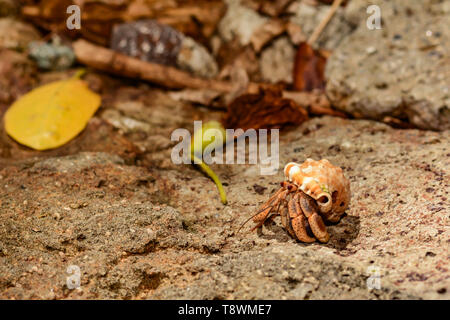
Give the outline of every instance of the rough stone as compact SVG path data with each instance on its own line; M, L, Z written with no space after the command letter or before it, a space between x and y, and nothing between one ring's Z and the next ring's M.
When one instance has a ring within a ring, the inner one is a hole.
M214 57L210 54L206 48L198 43L193 39L189 37L185 36L182 41L181 46L180 52L177 57L177 65L181 68L201 77L208 78L212 78L216 76L218 72L218 67Z
M41 37L40 36L39 32L31 25L9 17L4 18L0 18L0 48L12 49L20 51L23 51L27 49L29 42L37 40Z
M335 106L356 116L381 120L387 116L408 120L419 128L438 130L450 129L450 70L449 55L450 37L446 26L450 25L450 9L447 1L400 2L360 1L352 1L347 10L348 18L352 21L359 21L359 26L351 35L345 38L329 59L326 66L327 94ZM369 4L378 4L381 10L382 20L382 29L369 30L366 25L367 14L365 10Z
M304 0L300 1L296 1L290 6L289 11L292 15L290 22L300 26L303 34L307 37L311 36L314 30L320 23L328 13L330 9L330 5L324 5L320 4L316 5L312 5L307 1ZM339 8L336 12L333 17L321 34L314 45L316 48L320 48L328 50L334 50L347 35L352 31L353 25L346 18L344 8Z
M274 83L282 81L290 84L293 80L293 74L295 51L294 47L287 37L282 37L275 40L266 48L261 52L261 58L259 62L261 74L264 80Z
M212 167L225 184L230 205L222 206L214 183L188 165L139 166L128 164L116 156L102 153L85 153L64 157L8 162L0 170L0 297L20 299L35 298L49 299L102 298L127 299L221 299L340 299L344 298L373 299L448 299L450 294L448 242L450 144L448 131L440 133L415 130L397 130L376 122L325 117L312 119L296 129L283 133L280 138L280 169L276 175L259 175L258 165L216 165ZM237 229L278 186L282 178L281 169L287 161L301 162L308 158L326 158L342 168L351 182L352 200L347 215L338 224L327 226L331 236L328 244L301 244L290 238L277 219L263 228L261 232L249 232L250 225L237 234ZM68 265L78 265L81 270L81 288L72 290L66 287ZM369 275L368 267L379 267L381 288L368 290L366 281ZM268 189L262 194L251 187L257 184ZM38 272L28 272L34 267Z
M269 20L268 18L262 16L255 11L242 5L240 0L226 0L227 6L227 10L225 15L221 20L218 26L219 35L226 41L231 41L236 38L242 46L248 45L254 32L257 30Z

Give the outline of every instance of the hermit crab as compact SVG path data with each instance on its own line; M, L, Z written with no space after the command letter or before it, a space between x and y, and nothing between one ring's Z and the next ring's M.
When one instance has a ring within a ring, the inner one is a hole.
M284 169L285 181L281 182L281 188L270 197L268 201L263 204L260 209L252 218L256 225L252 230L259 228L269 219L273 219L279 215L283 226L292 237L306 243L310 243L316 240L326 244L330 237L324 222L338 223L350 203L350 182L345 177L341 168L335 166L325 159L318 161L308 159L301 164L291 162L286 165Z

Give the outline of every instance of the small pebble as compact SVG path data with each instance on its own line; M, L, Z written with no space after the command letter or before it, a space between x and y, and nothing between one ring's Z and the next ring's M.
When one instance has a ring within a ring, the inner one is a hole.
M375 47L371 46L372 47L368 47L366 50L367 54L371 55L372 54L376 53L377 51L377 49Z

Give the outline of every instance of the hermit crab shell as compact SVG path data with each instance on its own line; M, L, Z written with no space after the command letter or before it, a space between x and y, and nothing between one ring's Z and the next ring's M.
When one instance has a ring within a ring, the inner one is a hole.
M349 180L344 175L342 169L331 164L328 160L324 159L317 161L308 158L304 163L300 164L292 162L287 164L284 169L285 178L299 187L299 189L316 200L320 211L326 219L332 222L337 222L341 216L349 206L351 193Z

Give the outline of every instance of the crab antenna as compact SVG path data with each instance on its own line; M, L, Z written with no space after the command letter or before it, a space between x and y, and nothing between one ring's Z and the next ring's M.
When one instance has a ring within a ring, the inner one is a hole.
M253 215L244 222L239 228L236 233L240 233L239 232L245 224L246 224L253 218L262 212L274 206L270 205L262 209Z
M260 210L245 221L238 229L236 233L240 233L239 232L246 223L247 223L253 218L262 212L268 209L269 208L273 207L273 204L275 200L276 202L276 197L283 191L283 186L284 188L283 182L281 183L282 187L282 188L278 189L277 192L274 193L266 203L269 202L269 205L266 207Z
M266 220L265 220L259 224L251 229L251 231L253 231L259 227L263 225ZM281 205L281 201L279 201L276 212L280 212L279 211Z

